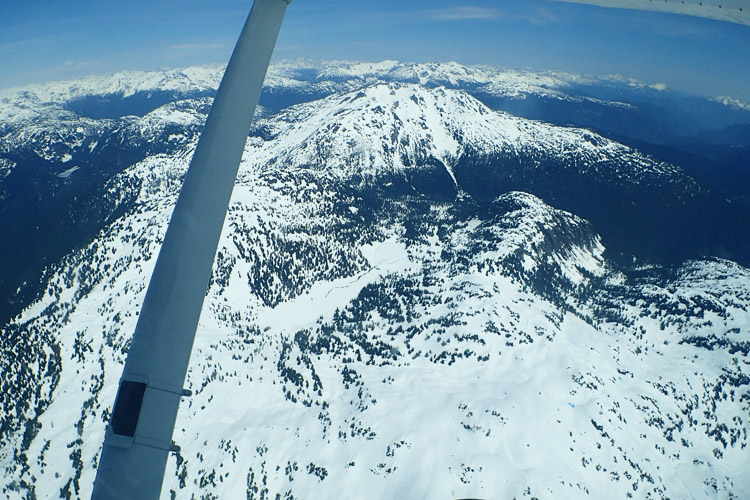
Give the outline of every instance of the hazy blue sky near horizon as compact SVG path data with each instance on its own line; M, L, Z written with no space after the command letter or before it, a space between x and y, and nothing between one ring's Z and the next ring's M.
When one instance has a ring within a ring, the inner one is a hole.
M275 59L313 58L376 61L387 59L407 61L455 61L466 64L487 64L513 68L549 69L591 74L618 74L696 94L732 96L750 103L750 27L723 22L670 14L612 9L542 0L417 1L413 0L295 0L288 10L275 53ZM127 2L28 0L0 6L0 88L130 69L150 70L227 61L252 2L248 0L134 0Z

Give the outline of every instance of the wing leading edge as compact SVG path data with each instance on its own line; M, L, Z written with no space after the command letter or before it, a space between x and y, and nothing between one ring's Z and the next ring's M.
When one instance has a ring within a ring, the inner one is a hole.
M560 2L588 4L605 7L655 11L701 17L747 25L750 25L750 0L615 0L553 0Z

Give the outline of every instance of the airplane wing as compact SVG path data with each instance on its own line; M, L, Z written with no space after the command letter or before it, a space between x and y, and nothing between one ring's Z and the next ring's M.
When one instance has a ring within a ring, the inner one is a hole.
M160 495L168 454L173 449L172 436L180 399L190 395L183 387L199 318L227 209L261 89L286 8L292 0L255 0L226 70L188 170L156 263L131 343L99 462L92 500L157 500Z
M657 11L662 12L680 14L713 19L741 24L750 25L750 0L615 0L553 0L561 2L588 4L604 7Z

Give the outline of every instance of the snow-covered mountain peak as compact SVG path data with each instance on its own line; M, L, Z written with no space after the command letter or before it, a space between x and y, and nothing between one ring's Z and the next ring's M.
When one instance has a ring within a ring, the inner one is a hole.
M263 147L267 158L282 158L289 164L297 166L313 166L325 157L326 165L349 170L354 166L359 170L375 172L413 165L417 156L430 155L445 162L460 155L464 144L470 143L477 147L497 148L518 142L525 132L521 121L504 114L494 112L465 92L443 88L429 89L416 84L401 84L392 83L374 85L343 95L335 95L321 101L295 106L257 127L282 148L295 151L292 155L283 155L275 148ZM355 165L348 161L352 156L360 158Z
M485 140L490 136L505 143L512 142L521 135L517 122L504 115L495 113L465 92L441 88L430 89L414 84L392 84L376 84L342 96L336 95L322 101L296 107L284 112L278 118L277 123L287 124L288 128L280 132L288 136L289 143L295 146L299 142L313 142L317 136L329 136L342 145L356 140L357 146L366 149L374 149L384 145L379 140L384 139L391 143L395 133L399 137L395 142L404 146L402 153L415 154L416 149L428 146L428 150L441 156L458 154L462 139L476 141ZM364 144L359 140L367 137L371 140ZM401 139L409 144L402 144Z
M467 88L498 96L548 95L557 98L568 98L564 91L573 85L585 85L597 82L596 78L560 72L539 72L483 66L467 66L455 62L431 63L410 63L387 61L368 63L354 62L297 60L277 62L270 67L265 82L266 89L272 91L298 91L329 94L338 91L349 90L377 82L417 83L429 87ZM94 75L76 79L0 90L0 120L5 123L29 116L38 106L65 106L78 100L96 98L125 99L138 95L149 96L166 93L176 97L212 94L218 88L224 69L223 64L151 71L123 71L107 75Z
M351 173L377 174L385 171L402 170L406 164L413 164L417 155L431 155L444 161L459 154L461 146L460 129L467 135L484 135L472 129L486 127L486 123L476 121L474 117L493 114L489 109L463 92L440 89L430 90L417 85L391 84L372 85L344 95L335 95L320 101L296 106L259 125L257 130L268 139L273 139L272 146L255 142L257 153L273 162L279 160L296 167L323 166Z
M343 81L354 79L364 82L383 81L395 81L403 83L417 83L427 86L475 87L492 85L496 89L502 88L505 92L515 95L531 92L551 91L568 87L572 84L592 83L593 78L569 73L555 72L538 72L501 68L489 66L469 66L454 62L440 62L410 63L386 60L379 62L332 62L314 63L307 61L284 61L278 65L288 69L315 66L319 67L317 80L326 80Z
M40 102L61 104L82 97L117 95L121 97L128 97L140 92L172 92L181 93L215 90L218 86L224 71L224 65L212 65L210 66L192 66L184 68L155 71L123 71L108 75L94 75L78 79L25 86L23 89L14 88L0 91L0 99L11 99L21 95L32 96Z
M750 111L750 103L731 97L727 96L717 96L713 98L714 101L722 104L728 107L742 110L746 111Z
M491 202L486 209L489 216L470 225L471 231L464 233L457 231L458 239L465 238L462 244L466 254L503 263L508 267L518 266L519 274L532 276L545 266L554 266L559 279L566 282L566 286L578 286L587 280L586 276L602 276L605 271L604 247L599 237L588 222L572 214L552 207L534 195L516 191L503 194Z
M595 175L600 168L635 183L645 175L674 175L677 171L673 167L653 161L622 145L586 130L554 126L494 111L466 92L442 87L428 88L418 84L378 83L344 94L336 94L318 101L293 106L258 124L254 132L255 138L248 143L251 160L260 169L281 163L293 168L325 168L343 175L377 176L384 173L399 173L430 162L444 167L457 185L455 167L465 155L480 151L486 156L495 154L528 155L550 154L575 161ZM616 165L605 160L628 160L628 171L610 172Z

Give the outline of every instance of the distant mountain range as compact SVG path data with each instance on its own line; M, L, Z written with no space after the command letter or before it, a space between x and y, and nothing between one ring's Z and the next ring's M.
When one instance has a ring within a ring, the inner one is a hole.
M444 64L372 63L314 63L305 61L272 66L246 149L203 312L187 384L195 394L182 405L174 438L181 448L169 465L162 498L577 498L582 496L626 498L742 498L749 495L750 337L750 209L742 189L750 112L737 101L696 98L619 77L590 77ZM171 211L222 71L219 67L115 74L0 93L0 229L7 239L2 247L0 365L0 485L7 498L89 498L105 427L137 316ZM732 171L738 174L729 190L719 181Z

